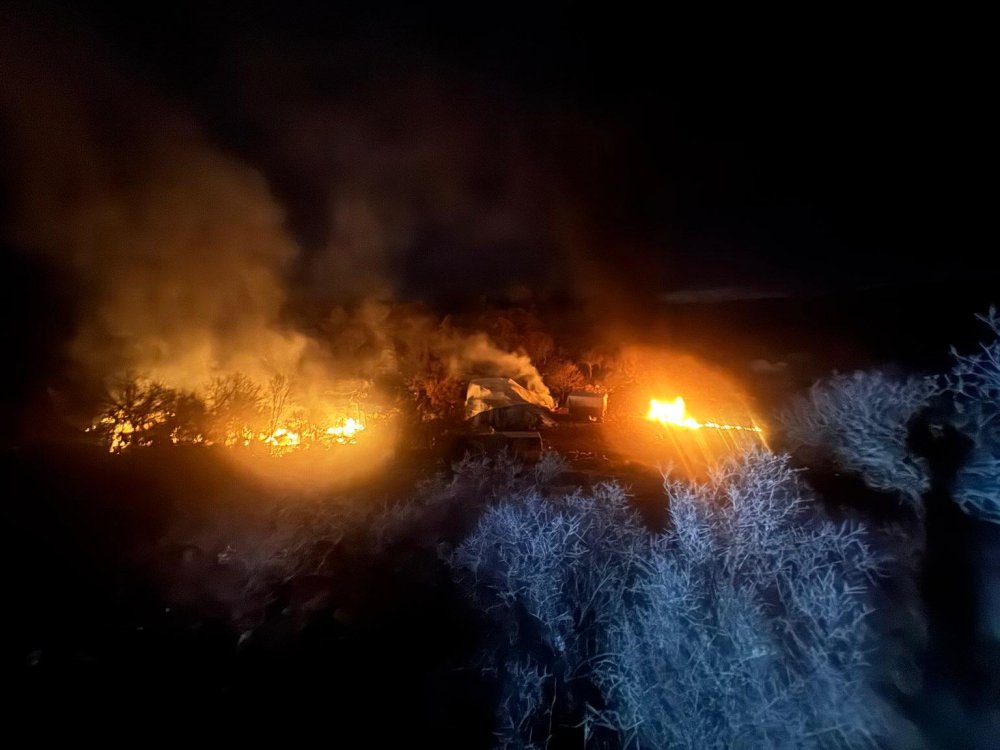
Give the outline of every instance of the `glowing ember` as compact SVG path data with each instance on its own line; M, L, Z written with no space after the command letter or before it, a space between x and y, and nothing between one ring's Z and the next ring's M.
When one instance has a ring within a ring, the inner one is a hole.
M689 429L700 429L705 428L723 430L747 431L761 433L762 429L754 425L750 426L723 424L710 421L700 423L686 412L686 406L683 398L679 396L671 401L661 401L651 398L650 407L645 419L667 425Z

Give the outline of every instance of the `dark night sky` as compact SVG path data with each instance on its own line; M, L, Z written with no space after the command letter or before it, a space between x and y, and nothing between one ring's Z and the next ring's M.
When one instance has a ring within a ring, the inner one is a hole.
M558 278L566 262L652 293L716 287L782 291L977 277L994 272L975 258L995 241L984 229L985 198L975 176L989 177L985 166L986 54L974 19L839 13L816 16L641 13L621 4L593 9L570 3L504 5L226 3L80 4L56 11L95 49L105 50L124 74L195 117L214 144L262 171L284 208L304 256L297 272L303 285L323 275L321 258L338 244L330 204L359 191L391 225L387 264L401 292L416 295L469 282L487 289L497 277L530 281L538 258L547 258L541 276ZM468 203L453 209L456 194Z

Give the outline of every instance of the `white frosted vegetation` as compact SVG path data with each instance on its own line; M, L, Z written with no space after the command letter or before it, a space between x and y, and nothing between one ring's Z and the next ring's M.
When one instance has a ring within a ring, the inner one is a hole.
M501 682L497 744L503 747L543 747L555 717L577 716L589 746L605 743L638 748L874 747L889 732L890 716L869 685L869 595L877 564L863 528L825 519L782 456L753 452L725 463L702 485L666 480L672 526L661 535L648 531L628 505L625 491L614 483L549 500L536 488L521 491L486 510L475 531L455 550L452 560L456 575L470 596L509 637L491 658Z

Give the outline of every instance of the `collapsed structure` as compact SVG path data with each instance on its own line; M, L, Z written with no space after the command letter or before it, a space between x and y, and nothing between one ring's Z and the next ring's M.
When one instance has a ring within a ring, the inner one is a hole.
M551 415L555 405L551 396L528 390L510 378L492 377L471 380L467 388L465 406L465 419L473 431L523 431L555 426Z
M541 456L543 447L539 428L556 426L552 414L555 404L551 396L529 390L510 378L492 377L474 379L469 382L466 393L465 410L466 423L471 433L458 441L456 448L459 453L470 451L489 454L507 451L527 461L537 461Z
M555 405L551 396L531 391L510 378L502 377L475 378L469 382L466 395L465 418L469 419L485 411L525 404L529 404L546 411L554 410Z

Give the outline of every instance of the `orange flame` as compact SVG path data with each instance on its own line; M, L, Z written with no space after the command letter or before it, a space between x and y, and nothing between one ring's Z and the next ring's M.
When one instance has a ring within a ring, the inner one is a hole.
M319 447L327 448L337 445L356 445L359 433L367 429L364 421L352 417L331 418L330 426L321 426L302 421L276 428L271 432L256 432L248 426L226 432L221 443L227 447L241 446L248 447L258 443L267 446L273 455L283 455L296 448ZM150 445L154 441L145 432L167 421L171 415L165 412L156 412L144 423L135 426L124 414L107 415L84 431L89 432L101 431L106 433L108 451L115 454L123 452L131 445ZM215 442L203 435L180 435L175 432L170 435L170 441L174 444L184 443L210 446Z
M680 395L671 401L662 401L651 398L649 410L646 415L646 419L666 425L688 429L698 429L707 428L721 430L731 430L761 433L761 428L755 425L750 426L723 424L711 421L700 422L687 413L685 401Z
M347 417L338 420L333 424L324 428L307 424L301 428L279 427L270 434L264 434L258 435L258 439L271 447L273 452L281 453L300 446L317 445L328 447L334 444L345 445L357 445L357 434L365 430L365 424L361 421L352 417Z

